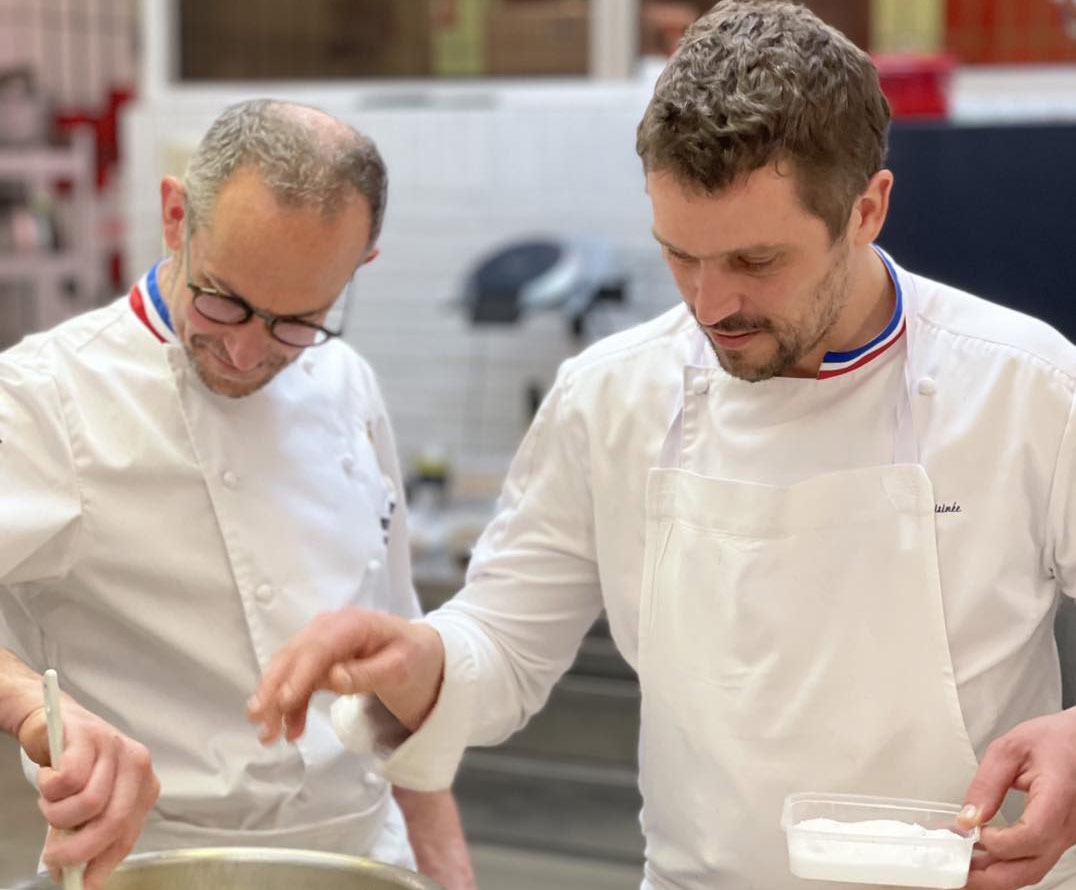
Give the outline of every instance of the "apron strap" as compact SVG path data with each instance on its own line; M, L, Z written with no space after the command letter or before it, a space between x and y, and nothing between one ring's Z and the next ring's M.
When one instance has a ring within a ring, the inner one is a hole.
M913 379L915 370L915 347L918 325L918 296L914 280L909 276L902 282L896 268L887 253L875 246L876 251L882 260L895 286L898 300L902 300L904 316L904 337L905 345L904 384L896 409L896 425L894 433L893 458L894 463L920 464L920 454L914 415L912 394L916 385Z

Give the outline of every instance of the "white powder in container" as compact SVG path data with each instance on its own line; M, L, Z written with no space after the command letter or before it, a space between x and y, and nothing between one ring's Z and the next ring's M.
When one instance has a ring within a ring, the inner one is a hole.
M856 822L843 822L822 818L802 820L791 827L788 838L790 864L793 874L808 879L937 888L960 888L966 884L973 841L947 829L929 829L916 824L894 820L871 820Z

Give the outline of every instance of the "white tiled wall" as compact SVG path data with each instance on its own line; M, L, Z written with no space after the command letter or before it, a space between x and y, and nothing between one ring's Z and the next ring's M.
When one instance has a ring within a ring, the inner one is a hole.
M630 304L626 310L613 310L594 318L593 333L604 332L656 314L677 298L650 233L650 217L633 135L649 91L643 87L575 86L556 89L471 94L434 101L434 107L357 109L354 101L320 102L376 139L390 169L390 198L379 258L359 273L348 338L375 367L385 390L405 462L430 445L438 445L459 463L506 464L527 424L524 390L530 380L547 387L559 362L577 349L562 317L536 314L517 327L472 329L450 304L467 272L485 253L511 239L533 235L597 235L609 239L630 278ZM235 96L185 100L174 108L136 109L128 122L132 275L154 259L157 252L156 181L165 163L177 164L220 107Z

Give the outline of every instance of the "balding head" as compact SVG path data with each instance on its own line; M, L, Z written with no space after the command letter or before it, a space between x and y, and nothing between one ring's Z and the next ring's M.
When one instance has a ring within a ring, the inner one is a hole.
M369 247L376 242L382 224L387 194L387 171L374 142L342 121L318 109L295 103L258 99L230 106L215 120L190 159L184 179L191 230L211 223L214 203L223 184L240 168L253 170L283 205L318 209L327 216L335 215L346 201L359 193L369 204L371 223Z

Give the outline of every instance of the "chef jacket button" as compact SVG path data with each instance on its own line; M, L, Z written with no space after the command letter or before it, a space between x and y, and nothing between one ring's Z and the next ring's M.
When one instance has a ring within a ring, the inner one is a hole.
M923 377L918 382L917 388L919 393L925 396L929 396L935 394L937 390L936 382L931 377Z
M232 489L236 487L238 483L238 477L232 471L228 470L223 472L222 477L223 484L228 488Z
M376 573L382 569L382 563L378 558L374 558L368 561L367 570L371 573Z
M367 786L375 786L381 784L384 780L378 773L372 770L368 770L364 772L362 779Z
M692 392L697 395L704 395L709 391L710 385L708 379L700 376L695 378L692 382L691 385Z
M302 368L309 376L313 376L315 367L315 362L311 359L307 359L302 362Z
M262 584L255 590L255 596L258 601L263 604L268 604L273 598L274 592L272 587L268 584Z
M345 455L341 461L342 466L345 471L350 474L353 470L355 465L355 459L350 455Z

